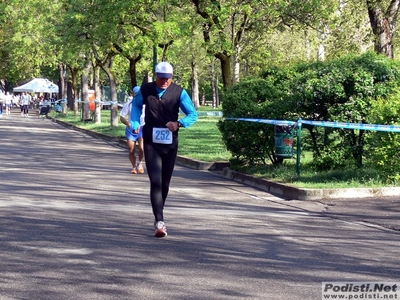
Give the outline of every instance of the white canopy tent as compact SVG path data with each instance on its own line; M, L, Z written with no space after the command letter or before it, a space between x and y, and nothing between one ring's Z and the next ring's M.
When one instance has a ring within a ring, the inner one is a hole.
M13 92L28 92L41 93L39 92L48 93L58 93L59 91L59 87L55 84L49 80L44 78L36 78L25 84L18 87L13 88Z

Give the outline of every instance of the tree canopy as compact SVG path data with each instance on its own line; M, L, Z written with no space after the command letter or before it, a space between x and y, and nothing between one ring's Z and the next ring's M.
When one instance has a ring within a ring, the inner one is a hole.
M230 87L244 77L256 75L271 63L285 65L300 61L309 61L336 58L349 53L361 53L371 49L393 58L397 41L395 31L400 1L358 0L354 2L310 0L305 1L259 0L168 0L159 1L95 0L89 2L81 0L5 0L0 3L0 9L4 12L0 18L0 55L1 59L0 76L6 84L16 85L36 76L45 76L58 81L60 66L78 78L85 68L88 61L104 70L100 73L99 84L108 86L113 79L117 87L129 89L140 83L145 76L151 73L156 61L169 60L175 67L176 78L190 89L195 72L199 73L200 89L207 94L213 77L219 77L223 87ZM220 67L211 71L209 67L219 62Z

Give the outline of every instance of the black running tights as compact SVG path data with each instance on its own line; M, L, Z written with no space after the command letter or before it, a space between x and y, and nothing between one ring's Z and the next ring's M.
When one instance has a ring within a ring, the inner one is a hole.
M178 147L169 148L168 146L148 143L144 139L144 148L146 167L150 182L150 197L153 213L155 217L155 222L164 221L163 211L166 199L169 191L169 187L176 159Z

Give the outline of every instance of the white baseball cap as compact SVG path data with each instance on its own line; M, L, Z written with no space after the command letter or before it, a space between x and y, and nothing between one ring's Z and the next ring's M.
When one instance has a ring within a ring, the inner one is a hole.
M173 68L171 64L167 62L161 62L156 65L155 72L156 73L158 78L172 78L173 72Z

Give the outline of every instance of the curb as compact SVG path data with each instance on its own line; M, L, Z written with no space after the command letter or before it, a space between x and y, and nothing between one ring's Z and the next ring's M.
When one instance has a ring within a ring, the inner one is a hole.
M391 197L400 195L400 187L366 188L321 189L314 189L300 188L286 184L276 182L231 170L229 162L206 162L185 157L178 155L176 161L179 165L193 169L211 171L222 171L217 174L230 180L242 183L246 185L251 186L288 200L301 200L308 201L347 198L368 198ZM110 142L115 142L120 146L126 148L126 139L121 137L113 137L91 131L53 118L48 116L52 121L67 127Z
M245 174L231 170L228 168L223 169L223 177L255 187L288 200L319 200L347 198L351 199L362 198L368 198L391 197L400 195L400 187L367 188L354 188L332 189L314 189L300 188L289 185L271 181L266 179L256 177L252 175Z
M178 155L176 161L177 164L193 169L202 170L214 171L223 170L229 167L231 163L227 162L206 162L198 160L188 158L181 156Z
M112 142L117 142L119 145L121 142L121 138L117 137L114 137L106 135L99 133L94 132L90 130L84 129L76 126L72 124L67 123L51 117L49 116L46 117L52 120L52 121L61 125L65 127L67 127L71 129L85 133L93 137L99 138L104 140Z

